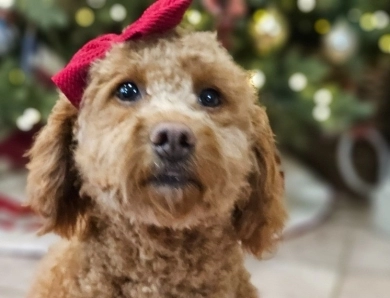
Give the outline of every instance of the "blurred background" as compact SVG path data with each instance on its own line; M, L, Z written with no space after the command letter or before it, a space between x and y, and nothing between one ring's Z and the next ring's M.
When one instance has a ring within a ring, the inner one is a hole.
M259 101L266 106L282 157L286 178L286 199L290 216L279 251L260 262L248 258L247 265L263 298L390 298L390 174L389 169L390 111L390 1L386 0L196 0L185 15L183 26L196 30L216 30L223 44L248 72L248 79L259 91ZM119 32L138 17L154 1L137 0L0 0L0 298L24 297L39 260L56 237L51 234L38 239L34 234L40 222L29 209L22 207L26 174L24 153L31 145L33 136L44 124L57 96L50 77L59 70L85 42L105 32Z

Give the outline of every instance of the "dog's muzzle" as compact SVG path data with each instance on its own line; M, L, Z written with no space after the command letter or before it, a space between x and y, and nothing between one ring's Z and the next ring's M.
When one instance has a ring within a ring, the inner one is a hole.
M163 186L181 187L190 184L194 184L200 188L201 186L194 177L191 170L191 157L195 149L196 143L196 137L192 130L187 126L181 123L175 122L163 122L156 125L152 130L150 134L150 141L154 152L158 160L158 165L153 176L148 182L158 186Z
M193 152L196 144L196 138L194 134L191 129L187 126L181 123L171 122L164 122L155 126L152 130L150 136L150 140L152 144L154 151L160 160L164 162L168 162L172 163L181 162L188 160Z

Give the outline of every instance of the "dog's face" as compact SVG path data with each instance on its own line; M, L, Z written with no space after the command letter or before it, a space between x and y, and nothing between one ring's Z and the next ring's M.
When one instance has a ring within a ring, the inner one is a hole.
M185 36L170 35L164 38L132 42L115 47L105 58L93 66L89 86L86 91L78 120L76 163L80 170L86 187L104 208L127 213L130 218L164 226L191 225L203 220L207 217L224 215L232 209L251 169L250 156L250 109L253 105L253 93L244 72L236 66L211 34L199 33Z
M86 195L102 211L114 216L119 213L129 220L143 223L175 228L193 227L206 221L221 219L231 220L244 244L257 255L272 242L272 237L280 231L284 217L284 211L280 199L282 187L272 135L265 112L255 104L255 94L244 71L235 64L225 50L221 48L214 35L209 33L179 34L175 32L162 37L132 42L116 46L101 60L95 63L90 71L88 87L85 91L79 112L64 99L59 101L46 128L42 132L30 154L32 158L29 184L31 205L51 221L47 229L53 229L62 234L68 234L69 229L63 226L75 225L72 216L65 216L49 209L68 204L58 197L55 207L41 197L45 192L68 193L82 195L71 204L74 213L81 215L88 213L88 207L81 203ZM39 165L52 133L61 134L57 144L52 144L51 153L61 151L61 146L72 148L65 153L59 153L59 157L46 163L46 169ZM37 188L37 176L45 180L63 158L67 161L60 168L61 176L43 186ZM65 186L58 190L59 180L69 176L68 171L79 177L79 183ZM70 132L65 136L64 129ZM263 239L253 240L256 236Z

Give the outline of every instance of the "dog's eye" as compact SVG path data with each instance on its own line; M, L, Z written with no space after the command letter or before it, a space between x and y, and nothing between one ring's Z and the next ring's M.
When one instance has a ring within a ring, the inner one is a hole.
M199 100L200 104L206 107L216 107L220 105L221 103L221 98L220 94L217 90L209 88L207 89L202 90L199 96Z
M139 99L141 94L140 93L138 88L136 84L132 82L127 82L120 85L119 85L116 91L116 96L122 101L131 101L129 102L135 101Z

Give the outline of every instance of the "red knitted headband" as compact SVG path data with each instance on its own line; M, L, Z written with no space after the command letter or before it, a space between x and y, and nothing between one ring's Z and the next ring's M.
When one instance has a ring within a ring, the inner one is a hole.
M125 29L120 35L114 34L109 34L101 36L89 42L80 49L73 57L67 66L52 78L53 81L75 107L79 107L85 87L88 73L90 65L96 60L104 57L105 53L110 50L113 44L124 42L131 39L136 39L156 33L162 33L175 28L180 23L185 12L192 2L191 0L158 0L147 9L139 19Z

